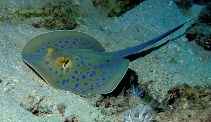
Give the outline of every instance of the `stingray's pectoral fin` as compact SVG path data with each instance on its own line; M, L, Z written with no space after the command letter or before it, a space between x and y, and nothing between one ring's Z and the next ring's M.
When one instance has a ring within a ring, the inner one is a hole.
M128 68L129 64L129 60L123 58L119 58L114 60L110 60L102 65L101 66L103 67L102 70L98 70L96 76L98 77L95 77L99 80L98 82L102 85L100 86L96 85L93 94L106 94L112 92L117 86L120 82L121 80L124 76ZM101 68L100 66L99 69Z

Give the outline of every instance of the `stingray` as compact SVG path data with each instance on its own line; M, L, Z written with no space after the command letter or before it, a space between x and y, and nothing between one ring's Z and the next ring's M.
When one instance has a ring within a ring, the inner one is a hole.
M57 89L69 91L82 95L86 95L91 94L95 95L100 94L106 94L112 92L118 85L125 74L129 66L130 60L123 58L129 55L137 53L146 47L151 45L179 29L185 24L192 19L191 19L153 39L149 41L139 45L125 49L112 52L105 52L105 48L95 39L90 36L85 34L81 32L66 30L58 31L54 31L40 35L34 38L27 43L22 52L22 59L38 73L49 85Z

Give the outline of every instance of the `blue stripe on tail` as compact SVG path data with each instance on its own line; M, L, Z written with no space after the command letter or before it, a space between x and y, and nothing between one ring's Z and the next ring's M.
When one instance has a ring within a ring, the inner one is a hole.
M129 55L137 53L141 50L148 46L152 45L152 44L157 42L170 34L176 31L185 25L185 24L193 19L194 19L194 17L192 18L178 26L159 36L149 41L139 45L125 49L117 51L111 52L106 52L108 53L106 54L111 56L111 58L124 57L128 56Z

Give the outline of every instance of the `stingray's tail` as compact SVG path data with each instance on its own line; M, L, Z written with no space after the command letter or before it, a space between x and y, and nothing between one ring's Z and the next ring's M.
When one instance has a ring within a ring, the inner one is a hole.
M192 18L176 27L155 38L150 40L150 41L144 43L136 46L121 50L112 52L108 52L106 53L112 57L112 58L123 57L133 54L137 53L141 50L148 46L152 45L152 44L157 42L163 38L176 31L185 25L185 24L194 19L194 17Z

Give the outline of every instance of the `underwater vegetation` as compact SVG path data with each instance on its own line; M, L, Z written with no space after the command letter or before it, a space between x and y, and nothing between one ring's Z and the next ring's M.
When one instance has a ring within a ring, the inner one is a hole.
M196 86L192 87L186 84L182 84L175 87L170 90L169 91L167 95L166 93L166 99L163 100L162 103L164 105L168 108L165 109L165 111L158 113L158 117L160 121L171 121L175 120L180 121L201 121L206 122L210 121L210 115L211 107L210 109L211 102L210 104L211 98L211 94L210 87L202 87Z
M128 90L129 93L133 95L137 96L141 98L143 98L145 94L145 92L142 88L141 90L138 86L132 85L131 86Z
M209 87L191 86L184 84L179 85L169 90L168 93L164 94L163 99L159 101L153 98L149 91L146 87L147 84L141 84L145 88L140 88L140 86L130 86L128 89L124 89L119 95L115 96L106 96L102 97L98 96L98 98L88 98L93 102L93 106L97 107L101 113L107 116L118 115L122 115L124 121L133 122L145 121L148 122L157 120L166 122L172 120L189 121L187 120L205 121L209 121L211 100L211 92ZM144 89L145 93L144 97L142 98L138 96L139 91L136 89ZM134 94L128 93L132 90ZM197 113L200 112L201 114Z
M196 41L197 44L202 46L207 50L211 50L211 1L201 12L198 19L198 22L193 24L192 25L187 31L186 33L186 37L190 40L188 41L194 41L192 40Z
M210 0L173 0L184 15L189 16L190 16L191 13L190 12L191 7L195 4L197 5L204 6L208 5L210 2Z
M146 105L141 104L135 108L128 110L123 113L123 117L125 122L151 122L155 120L156 120L156 113L151 107Z
M123 14L127 11L133 8L140 3L144 1L145 0L92 0L93 3L95 7L99 8L99 7L107 12L107 13L109 17L119 16Z
M192 87L188 86L190 85L184 84L176 87L169 91L169 95L167 99L165 100L165 104L169 105L174 108L178 108L178 104L180 108L181 106L182 108L183 109L205 109L209 107L210 105L211 96L211 92L209 88L210 87L205 88L199 87L198 86Z
M193 4L198 4L202 6L205 6L200 13L200 14L195 22L195 24L194 22L188 30L187 28L186 37L189 41L195 41L198 45L202 46L205 50L211 50L211 15L211 2L207 0L174 0L175 2L185 15L189 15L190 14L189 11Z
M54 29L58 29L71 30L75 28L78 24L83 23L83 21L80 17L77 12L78 10L78 5L73 4L71 1L72 0L64 0L66 1L62 1L58 4L51 4L38 8L19 9L14 11L11 15L0 16L0 21L9 20L13 23L27 23L32 25L37 28L41 28Z
M193 41L194 40L197 44L202 46L203 47L207 50L211 50L211 1L201 12L198 18L198 19L197 23L192 24L192 26L187 30L186 35L187 39L189 39L189 41Z
M43 116L48 114L52 114L53 112L53 107L52 105L48 105L45 101L46 100L45 97L41 96L42 97L37 97L36 95L36 97L32 95L28 95L30 96L26 96L22 101L20 104L20 106L27 110L36 116Z
M187 29L186 34L186 38L190 41L194 41L199 45L203 47L204 47L205 50L211 50L211 2L208 0L174 0L177 5L181 10L184 14L189 16L191 7L194 5L192 4L197 4L203 6L205 6L204 7L200 13L197 19L197 21L191 25L191 27Z

